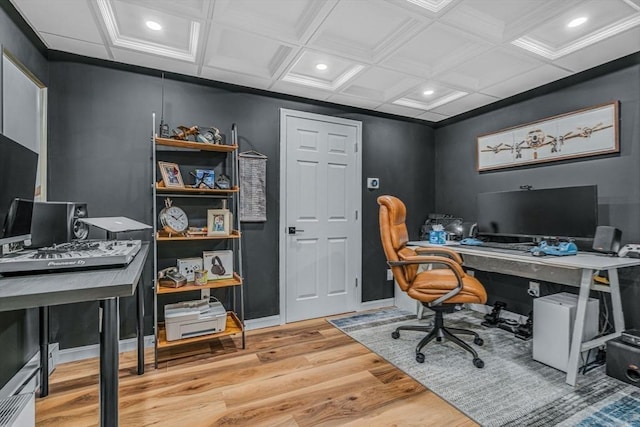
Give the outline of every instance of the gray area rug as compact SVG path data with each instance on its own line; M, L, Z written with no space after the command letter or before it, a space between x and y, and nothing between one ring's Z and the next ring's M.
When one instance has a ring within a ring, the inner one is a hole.
M430 324L432 315L418 321L415 315L393 308L364 313L331 320L332 324L388 361L443 398L483 426L548 426L552 425L588 427L595 426L640 426L640 389L606 376L602 366L578 377L578 385L574 388L565 383L565 373L532 360L532 342L518 339L512 333L496 328L481 327L482 314L467 310L445 315L445 326L476 330L485 341L482 347L472 345L486 364L481 370L473 366L471 355L451 343L434 341L422 349L426 359L424 365L415 362L415 347L424 335L420 332L400 331L400 339L391 339L391 333L398 325L413 324Z

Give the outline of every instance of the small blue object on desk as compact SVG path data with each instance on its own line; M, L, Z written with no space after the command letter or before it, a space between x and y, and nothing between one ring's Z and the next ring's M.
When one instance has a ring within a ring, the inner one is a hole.
M472 238L465 238L460 241L460 245L479 246L483 244L483 241L478 239Z
M429 234L429 243L432 244L437 244L442 245L446 244L446 232L443 230L439 230L435 231L430 231Z
M556 245L549 245L546 241L542 241L539 245L530 249L531 253L536 256L551 255L559 256L576 255L578 251L577 246L572 242L561 242Z

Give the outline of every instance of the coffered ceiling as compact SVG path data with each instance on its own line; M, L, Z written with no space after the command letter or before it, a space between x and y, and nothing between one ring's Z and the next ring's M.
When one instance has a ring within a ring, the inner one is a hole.
M619 58L640 51L640 0L108 0L10 0L49 49L151 68L244 86L436 122L455 116Z

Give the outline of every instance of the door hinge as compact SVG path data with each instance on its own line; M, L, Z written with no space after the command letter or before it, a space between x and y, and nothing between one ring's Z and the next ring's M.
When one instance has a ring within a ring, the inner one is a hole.
M355 286L357 289L358 285L358 278L355 278Z
M356 209L355 214L355 220L358 220L358 212Z
M357 154L358 150L358 144L356 143L354 145L354 149L356 150L354 150Z

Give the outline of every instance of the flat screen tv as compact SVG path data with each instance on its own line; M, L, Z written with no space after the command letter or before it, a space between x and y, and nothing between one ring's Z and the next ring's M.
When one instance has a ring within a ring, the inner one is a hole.
M485 236L499 236L524 238L562 238L585 239L593 238L598 224L598 210L597 185L582 186L485 193L478 194L478 234Z
M0 135L0 245L23 241L30 238L31 219L38 161L38 155L34 152L15 141L1 134Z

